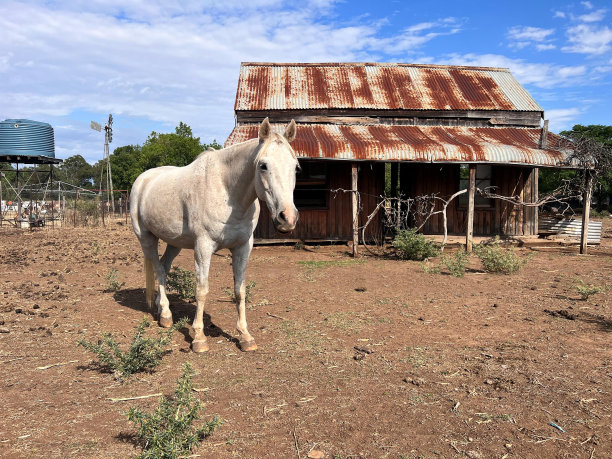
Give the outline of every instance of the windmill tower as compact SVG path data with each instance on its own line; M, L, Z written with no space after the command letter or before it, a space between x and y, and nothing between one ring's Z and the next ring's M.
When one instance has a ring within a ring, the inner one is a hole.
M108 120L104 127L105 132L104 155L103 161L105 164L107 173L106 176L106 182L107 202L109 202L113 213L115 212L114 199L112 176L110 157L109 149L109 145L112 141L113 126L113 117L110 113ZM99 132L101 131L101 127L99 123L91 121L91 128ZM102 191L102 178L104 169L104 165L101 170L100 179L100 195Z

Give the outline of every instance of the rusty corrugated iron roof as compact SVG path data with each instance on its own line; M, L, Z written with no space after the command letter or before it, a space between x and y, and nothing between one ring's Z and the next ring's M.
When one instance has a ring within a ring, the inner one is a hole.
M482 127L455 127L399 125L345 125L323 124L298 124L297 136L292 145L299 158L349 160L429 162L479 162L505 164L515 164L550 167L567 167L567 154L553 149L542 150L538 148L541 130L536 128ZM225 143L228 146L257 137L259 124L236 126ZM548 133L548 145L553 148L559 144L559 137L552 133ZM287 125L273 124L273 129L281 134Z
M317 64L295 63L242 63L240 72L235 105L235 111L259 110L330 109L430 110L488 110L543 111L524 88L520 85L508 69L501 68L379 63L323 63Z

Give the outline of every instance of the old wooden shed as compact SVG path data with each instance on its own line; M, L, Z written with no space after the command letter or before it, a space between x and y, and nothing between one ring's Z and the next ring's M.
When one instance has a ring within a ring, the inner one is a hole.
M566 167L566 156L553 148L559 139L542 125L544 112L507 69L499 68L377 63L243 63L240 70L235 106L236 125L226 142L227 146L256 137L258 125L266 116L279 131L293 118L298 124L298 133L293 145L303 168L296 187L295 201L300 211L300 220L292 236L300 239L351 240L355 234L353 194L334 190L358 190L361 199L358 225L362 225L384 192L385 163L392 163L392 174L398 174L401 193L408 197L435 193L447 197L473 183L480 188L495 186L499 195L520 196L523 201L536 201L538 194L538 167ZM537 208L516 206L497 199L469 198L467 194L452 202L448 209L449 233L464 234L472 223L474 234L532 235L537 233ZM254 236L261 239L285 238L277 233L264 213ZM443 230L441 216L436 216L424 228L425 233L439 233ZM377 221L368 230L379 233L382 224Z

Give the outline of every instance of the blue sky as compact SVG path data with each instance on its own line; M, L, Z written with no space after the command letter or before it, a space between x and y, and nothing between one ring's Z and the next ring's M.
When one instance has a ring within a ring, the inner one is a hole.
M234 125L233 107L240 61L297 62L397 62L508 67L544 109L553 131L569 129L575 124L612 124L612 5L603 1L400 1L268 0L182 1L180 6L156 0L1 1L0 10L0 119L25 118L48 122L55 128L57 157L64 158L79 153L91 163L102 158L104 136L88 127L91 120L103 123L111 112L115 121L112 148L129 144L142 144L151 131L172 132L180 121L186 122L203 142L224 142Z

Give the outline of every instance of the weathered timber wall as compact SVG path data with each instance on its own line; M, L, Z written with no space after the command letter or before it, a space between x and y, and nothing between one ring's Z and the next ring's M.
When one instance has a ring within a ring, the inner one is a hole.
M274 227L265 203L261 203L261 214L255 233L255 239L350 240L352 236L351 194L347 192L328 192L326 209L300 209L300 219L294 231L289 234L278 233ZM401 163L400 168L400 191L406 198L436 193L443 198L448 198L459 189L459 165L449 164L419 164ZM492 206L487 208L476 208L474 216L474 235L532 235L536 233L536 208L518 206L495 198ZM494 166L492 170L491 185L497 187L496 193L505 196L518 196L522 201L531 202L537 198L537 186L535 169L530 167ZM359 166L358 184L361 201L359 220L360 227L378 203L384 189L384 163L362 162ZM328 179L327 189L332 190L342 189L351 190L351 170L349 161L328 161ZM457 197L449 206L447 212L449 234L464 234L467 217L467 208L460 205ZM443 234L443 215L436 215L427 222L423 229L425 234ZM377 216L365 232L368 239L379 236L382 230L381 221ZM439 202L436 211L442 207Z
M351 193L341 191L335 192L328 191L326 209L298 209L300 213L299 220L294 231L288 234L278 233L275 229L265 203L260 202L261 208L259 222L254 235L256 239L291 239L312 240L316 239L331 240L352 240L352 218ZM384 163L359 163L358 185L361 201L361 211L359 217L360 226L366 222L368 216L374 209L379 201L378 197L384 193ZM328 183L325 187L331 190L343 189L351 190L351 164L347 161L328 161ZM366 238L377 236L381 231L381 222L377 216L366 231Z
M514 205L495 198L490 208L476 208L474 215L474 234L479 235L533 235L536 231L536 210L533 208ZM445 200L459 189L459 165L439 164L400 164L400 187L403 195L409 197L422 196L436 193ZM494 166L492 170L491 185L498 187L494 192L503 196L518 196L522 201L533 202L537 197L535 168L528 167ZM464 234L467 220L467 208L459 204L458 197L447 207L448 229L449 234ZM442 234L444 230L443 225L443 218L441 214L431 217L422 230L427 234ZM443 205L439 202L434 210L441 210Z

